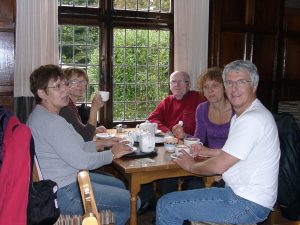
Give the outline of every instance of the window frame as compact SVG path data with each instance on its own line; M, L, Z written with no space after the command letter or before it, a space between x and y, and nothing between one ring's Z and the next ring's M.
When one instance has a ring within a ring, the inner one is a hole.
M171 8L171 12L167 13L147 12L141 11L113 10L113 0L99 0L100 4L99 8L76 7L58 6L58 25L77 25L98 26L101 30L99 39L100 43L99 50L100 48L99 56L100 76L99 80L102 85L101 88L111 92L111 100L113 95L112 91L113 89L113 28L142 29L140 28L155 29L168 30L170 33L169 60L169 73L170 75L174 68L174 7L173 0L170 0ZM110 99L100 110L99 117L101 124L109 128L115 126L117 122L113 122L113 103ZM123 124L125 124L129 127L134 127L142 121L135 120L137 121L124 121Z

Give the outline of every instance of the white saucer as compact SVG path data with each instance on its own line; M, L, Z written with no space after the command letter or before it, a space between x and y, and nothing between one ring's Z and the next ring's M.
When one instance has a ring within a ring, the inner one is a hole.
M98 138L105 139L107 139L111 138L115 136L114 134L106 133L97 133L96 136Z

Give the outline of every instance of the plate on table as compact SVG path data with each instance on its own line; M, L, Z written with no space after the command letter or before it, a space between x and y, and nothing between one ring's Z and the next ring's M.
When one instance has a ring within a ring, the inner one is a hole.
M98 138L104 139L108 139L113 137L116 135L109 133L97 133L96 136Z
M157 155L157 148L154 148L154 151L145 153L145 152L140 151L140 148L138 147L136 147L137 149L131 153L125 155L122 157L129 158L138 158L149 157L153 157Z

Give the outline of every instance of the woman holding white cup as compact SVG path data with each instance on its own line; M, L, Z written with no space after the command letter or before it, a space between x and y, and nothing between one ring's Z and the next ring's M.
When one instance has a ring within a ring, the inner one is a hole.
M97 114L99 110L105 104L100 94L97 94L93 97L91 105L88 119L87 124L83 124L80 116L77 110L76 105L77 102L82 99L85 93L86 89L89 79L86 73L83 69L77 68L64 68L64 73L69 83L69 96L70 100L68 106L64 107L60 110L60 116L64 117L68 122L72 124L75 130L82 136L85 141L89 141L93 139L93 138L96 133L101 133L106 132L106 127L102 126L97 127Z

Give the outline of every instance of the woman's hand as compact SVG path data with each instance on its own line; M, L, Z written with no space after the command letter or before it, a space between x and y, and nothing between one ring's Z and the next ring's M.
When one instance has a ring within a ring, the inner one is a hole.
M96 128L96 133L106 133L106 128L104 126L100 126Z
M182 140L183 139L187 136L186 135L184 131L182 126L180 124L176 124L176 125L172 127L172 132L175 137Z
M98 111L100 108L104 106L104 103L100 94L97 93L99 92L97 92L94 97L91 104L91 109L94 109Z
M112 137L114 138L106 139L100 139L100 140L98 139L94 141L96 145L96 147L98 150L102 150L106 147L111 147L117 144L119 144L120 140L122 140L121 138L117 137Z
M128 154L132 152L132 148L127 145L123 143L118 143L114 145L113 146L111 150L114 156L114 159L117 159L123 156L124 155Z

